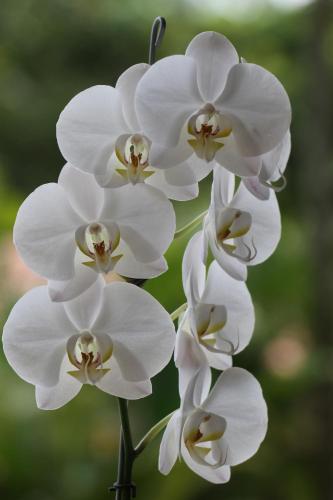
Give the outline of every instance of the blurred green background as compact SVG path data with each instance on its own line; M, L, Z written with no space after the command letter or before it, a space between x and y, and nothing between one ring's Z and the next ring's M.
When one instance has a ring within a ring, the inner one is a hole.
M140 499L200 500L205 498L231 500L333 500L333 399L332 395L333 283L333 9L331 0L304 1L226 0L0 0L0 310L2 323L18 297L41 281L18 260L11 242L11 232L17 209L26 195L40 184L55 180L63 164L55 139L55 123L60 112L69 99L81 90L98 83L114 84L119 74L130 65L146 60L151 22L157 14L167 17L168 27L159 56L183 52L190 39L200 31L215 30L227 34L245 59L261 64L278 76L288 90L293 106L293 149L287 173L288 187L279 197L283 221L283 235L278 250L268 262L251 270L248 282L256 307L256 328L253 341L245 352L235 358L235 364L249 369L262 383L270 414L268 435L258 454L249 461L233 469L230 483L219 486L210 485L179 463L166 479L157 472L158 439L135 464L135 475ZM94 388L85 386L79 396L64 408L51 413L36 410L33 388L18 378L2 355L0 362L0 496L7 500L94 500L108 497L107 488L116 478L117 444L119 427L116 400ZM138 438L158 419L178 406L176 370L171 365L154 380L154 395L130 405L134 436ZM164 275L145 286L170 312L183 302L180 271L185 240L173 244L167 255L170 270ZM175 203L179 227L208 205L209 180L201 186L200 197L191 203Z

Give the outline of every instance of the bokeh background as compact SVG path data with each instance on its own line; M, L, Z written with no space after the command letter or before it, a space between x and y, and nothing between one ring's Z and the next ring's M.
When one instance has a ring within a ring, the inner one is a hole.
M332 396L333 284L333 8L332 0L277 0L269 2L264 0L1 0L0 7L0 313L2 324L16 300L27 290L41 282L20 261L11 243L11 232L17 210L26 195L41 183L55 181L63 164L55 139L55 123L60 112L69 99L81 90L98 83L114 84L120 73L130 65L146 60L151 22L157 14L167 17L168 27L159 56L183 52L190 39L201 30L216 30L228 35L246 60L259 63L277 75L287 88L293 105L293 149L287 173L288 187L279 196L283 221L283 235L278 250L268 262L251 270L248 282L256 307L256 331L251 345L235 359L235 364L249 369L262 383L269 409L270 423L267 437L259 452L253 459L233 469L230 483L220 486L210 485L179 463L166 479L157 472L158 439L135 464L135 476L141 499L201 500L205 498L231 500L333 500L333 400ZM90 500L108 498L107 487L115 481L119 423L115 399L86 385L79 396L64 408L51 413L36 410L33 388L18 378L0 355L0 496L7 500ZM171 365L154 380L154 396L130 405L134 436L138 438L158 419L178 406L176 370ZM167 255L170 270L164 275L145 286L170 312L184 301L180 273L181 259L186 239L173 243ZM208 205L210 179L202 184L199 198L191 203L175 203L179 227Z

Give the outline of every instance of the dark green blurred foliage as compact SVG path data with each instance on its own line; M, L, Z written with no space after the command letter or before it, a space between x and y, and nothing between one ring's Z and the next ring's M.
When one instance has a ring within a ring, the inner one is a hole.
M333 178L332 172L333 66L333 20L330 0L319 0L304 10L283 14L268 7L248 21L232 22L206 12L204 3L194 6L187 1L137 0L0 0L0 217L2 256L1 312L3 322L18 295L8 287L9 271L4 244L13 224L18 205L26 195L41 183L55 181L63 163L56 144L55 127L58 115L69 99L81 90L98 83L114 84L124 68L147 59L150 24L155 15L165 15L169 24L159 56L182 52L193 35L203 30L217 30L227 35L246 59L261 64L276 74L288 89L293 107L293 150L287 173L288 187L279 197L283 221L283 236L278 251L268 262L252 270L248 282L256 308L257 321L255 335L247 350L235 358L235 364L250 369L262 383L270 414L269 433L258 454L251 461L233 469L231 483L220 486L210 485L179 463L167 479L157 472L158 443L153 444L138 461L134 470L140 499L200 500L204 498L231 500L333 500L332 480L333 428L332 402L333 270ZM18 378L2 357L0 365L0 492L5 500L87 500L107 498L107 488L115 480L118 432L116 400L90 387L84 387L82 393L66 407L54 412L40 412L35 407L33 389ZM157 419L178 406L176 370L171 365L155 379L153 396L130 405L134 434L138 439ZM181 259L187 238L173 244L168 253L169 271L163 276L148 283L146 287L170 312L184 301L181 283ZM199 199L188 203L175 203L179 227L205 208L209 199L209 184L208 180L202 184Z

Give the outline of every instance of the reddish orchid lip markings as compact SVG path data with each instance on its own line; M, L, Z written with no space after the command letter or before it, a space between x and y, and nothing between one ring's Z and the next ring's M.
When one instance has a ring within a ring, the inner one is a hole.
M135 134L133 135L126 135L120 136L116 142L115 148L116 156L125 168L117 168L116 171L127 181L133 184L142 183L148 178L154 174L155 170L145 170L149 167L151 168L149 164L149 157L150 143L146 137L140 134Z
M69 360L77 369L66 372L75 378L83 384L85 383L94 385L107 373L111 370L103 368L103 364L111 358L113 350L112 340L108 338L103 349L98 340L93 334L88 331L86 331L69 339L67 343L67 353Z
M102 272L107 273L113 269L122 256L123 255L113 255L120 242L120 232L118 226L114 223L108 224L108 227L102 223L98 222L94 222L86 226L79 228L76 232L76 241L79 248L83 253L93 260L82 263L98 272Z
M212 104L206 104L201 110L190 118L188 122L188 133L194 137L194 139L189 139L188 142L198 157L207 161L208 162L213 160L217 151L221 149L224 145L224 143L221 139L229 137L232 132L232 128L230 120L226 117L217 112Z

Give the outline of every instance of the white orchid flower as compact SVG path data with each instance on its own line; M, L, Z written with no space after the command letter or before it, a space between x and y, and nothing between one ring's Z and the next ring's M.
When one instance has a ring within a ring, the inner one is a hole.
M180 322L176 340L175 362L179 372L180 394L182 394L189 381L200 367L207 365L219 370L224 370L232 365L232 355L239 353L248 345L253 333L255 317L251 297L245 283L232 278L214 261L210 266L206 281L206 269L203 261L202 232L198 232L190 239L184 254L182 270L184 290L187 298L188 308Z
M50 285L54 300L69 300L83 291L97 278L97 273L106 273L113 270L121 275L134 278L149 278L160 274L167 269L165 260L162 256L172 241L175 229L175 217L172 205L162 192L151 186L142 185L138 186L127 185L118 190L109 190L99 187L93 176L67 164L61 171L58 182L43 185L36 189L23 203L18 212L14 228L14 241L18 251L24 261L33 271L52 281ZM86 267L85 272L78 272L81 267Z
M251 193L261 200L266 200L269 198L271 189L277 192L281 190L285 187L286 181L282 178L287 165L291 149L291 142L290 131L288 131L282 141L271 151L261 156L261 168L258 176L244 178L243 181L244 185L248 188ZM283 183L276 184L281 179Z
M242 176L254 176L259 173L261 162L258 156L271 150L282 140L290 125L291 111L289 99L282 85L275 76L258 65L240 62L236 50L227 38L215 32L205 32L196 36L187 47L186 54L167 57L157 62L147 71L138 84L136 95L136 108L145 131L152 141L165 147L175 147L186 133L188 146L184 151L184 160L194 152L202 164L214 160L235 174Z
M237 280L247 280L247 266L259 264L267 259L274 251L280 239L281 233L281 221L279 207L275 193L271 189L268 199L263 201L253 196L241 181L236 193L234 176L224 169L218 166L214 170L214 175L210 207L204 223L205 253L209 247L214 257L218 263L229 275Z
M198 195L198 182L206 173L206 168L193 169L190 163L178 159L180 153L179 148L169 149L166 160L168 168L161 169L157 160L153 163L150 154L152 147L151 139L143 133L139 118L134 105L134 97L137 84L151 66L141 63L128 68L119 78L115 87L103 85L97 85L81 92L72 99L61 113L57 125L57 138L60 150L67 161L78 168L95 175L97 180L101 186L115 188L129 183L133 185L144 183L151 185L161 190L171 199L182 200L192 199Z
M208 384L202 380L202 371L192 379L187 388L179 410L174 413L167 426L161 442L159 460L159 469L161 473L168 474L174 465L178 457L183 458L186 464L196 473L212 483L226 483L230 478L230 466L237 465L247 460L255 454L264 438L267 430L267 409L259 383L250 373L243 369L232 367L223 372L217 380L211 392L207 396ZM198 399L198 385L200 386L202 400Z
M135 399L143 397L151 393L151 384L149 379L163 369L170 359L173 350L175 338L174 328L169 315L161 305L147 292L131 284L117 282L106 285L100 276L91 287L76 299L63 303L55 303L50 300L46 286L34 288L21 298L13 308L5 325L3 337L4 351L9 363L21 378L36 386L36 398L38 407L44 409L54 409L62 406L76 396L83 384L91 384L110 394L127 399Z

